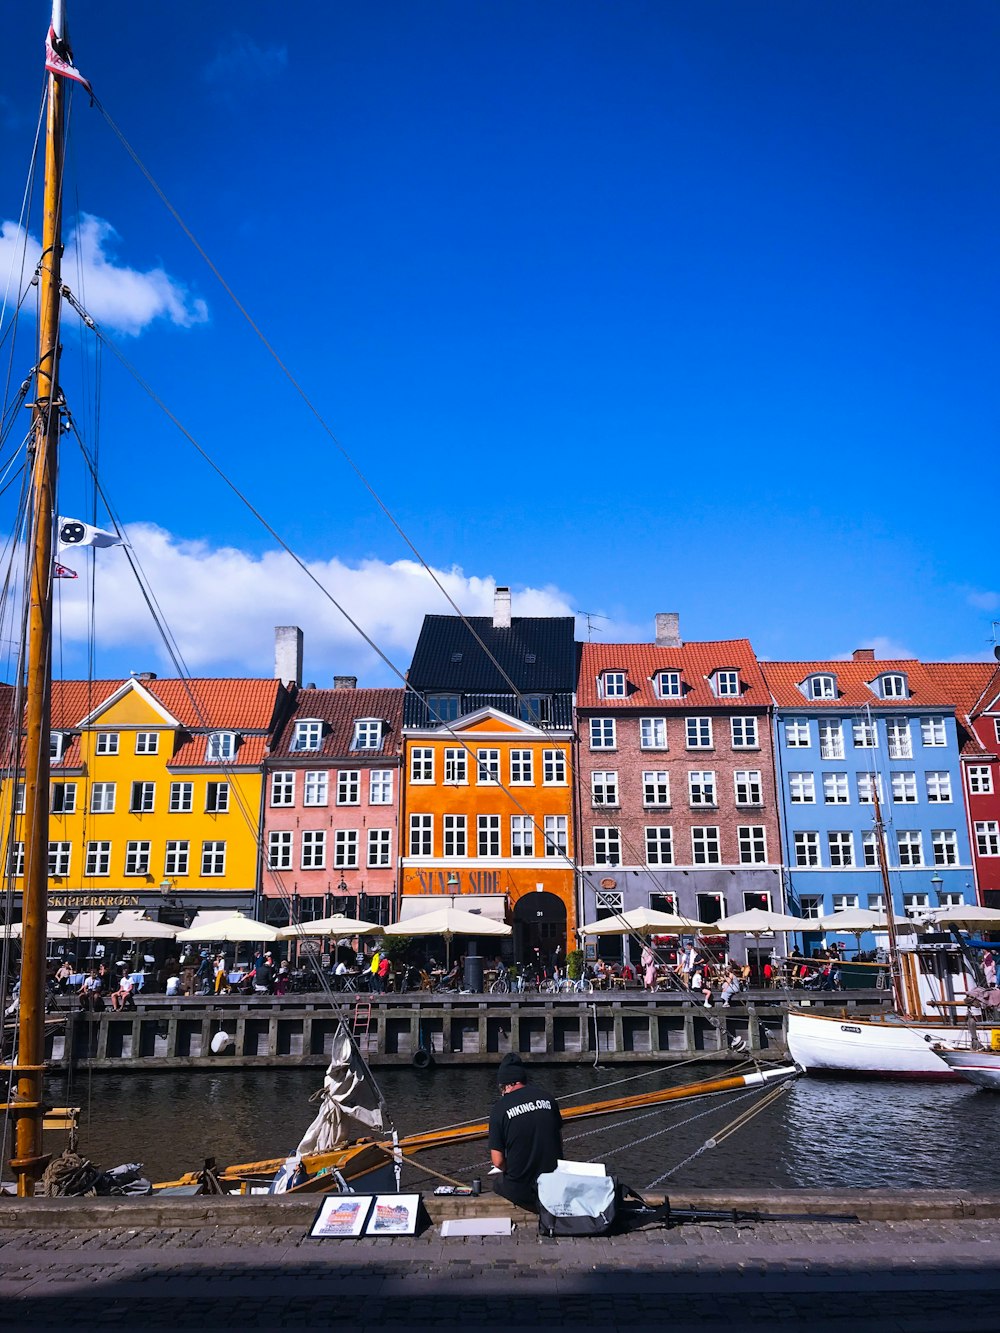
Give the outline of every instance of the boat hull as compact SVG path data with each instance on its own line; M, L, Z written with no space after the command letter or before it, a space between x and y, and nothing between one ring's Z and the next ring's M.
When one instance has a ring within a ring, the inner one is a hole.
M792 1058L809 1074L832 1074L866 1077L930 1079L956 1081L962 1076L950 1067L932 1047L937 1043L969 1047L970 1039L968 1028L919 1020L909 1025L899 1021L820 1016L793 1010L788 1014L787 1043ZM980 1027L980 1039L989 1046L990 1027Z
M1000 1093L1000 1052L946 1049L939 1052L940 1057L956 1075L981 1088Z

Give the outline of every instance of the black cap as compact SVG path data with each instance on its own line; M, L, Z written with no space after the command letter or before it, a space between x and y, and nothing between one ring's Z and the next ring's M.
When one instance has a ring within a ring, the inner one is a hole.
M510 1084L527 1082L528 1072L520 1057L517 1053L508 1053L503 1057L497 1072L498 1086L502 1088Z

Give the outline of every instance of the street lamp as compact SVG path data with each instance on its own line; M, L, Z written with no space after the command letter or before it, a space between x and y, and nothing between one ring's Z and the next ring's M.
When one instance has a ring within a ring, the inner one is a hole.
M944 882L943 877L936 871L930 878L930 882L932 889L937 895L940 904L941 889Z

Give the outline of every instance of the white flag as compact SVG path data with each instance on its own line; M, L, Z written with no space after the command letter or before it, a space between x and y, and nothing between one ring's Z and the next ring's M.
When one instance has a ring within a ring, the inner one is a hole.
M107 547L125 543L117 534L100 529L75 518L59 517L57 521L58 527L58 548L61 553L75 547Z

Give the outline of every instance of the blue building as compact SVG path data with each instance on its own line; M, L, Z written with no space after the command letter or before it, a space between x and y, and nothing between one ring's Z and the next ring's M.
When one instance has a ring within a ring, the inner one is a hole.
M915 660L875 661L873 650L859 649L849 661L760 663L775 703L775 759L787 901L791 910L813 918L848 908L883 909L884 893L874 821L876 789L882 812L890 883L895 913L918 916L930 908L976 902L974 875L959 760L960 743L953 704L928 670Z

